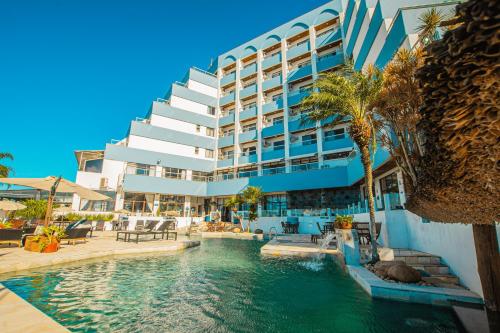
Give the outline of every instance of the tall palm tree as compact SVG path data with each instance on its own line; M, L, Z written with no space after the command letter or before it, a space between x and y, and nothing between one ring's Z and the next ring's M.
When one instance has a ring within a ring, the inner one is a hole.
M249 186L241 192L241 197L244 203L248 204L249 208L249 221L247 231L250 232L250 226L252 222L256 220L258 216L257 211L258 204L261 203L264 197L264 193L260 187Z
M0 164L0 178L3 178L8 177L9 173L13 171L14 170L10 167L6 165L2 164ZM12 154L5 152L0 152L0 161L3 160L8 159L13 160L14 158Z
M422 14L419 18L420 24L417 28L419 35L419 40L423 45L427 45L433 41L440 38L439 34L438 29L443 21L448 17L440 11L433 7L427 11Z
M375 111L384 125L392 130L396 137L396 141L390 134L381 134L381 140L383 145L388 148L392 156L407 178L409 179L412 186L416 186L417 178L415 168L418 159L422 156L420 139L417 133L417 123L421 118L419 110L423 102L423 98L419 91L419 82L416 77L416 73L423 63L423 49L418 47L412 50L404 49L399 49L392 61L385 67L383 87L378 99L373 104Z
M357 145L360 151L364 172L367 191L370 220L370 232L373 240L372 245L372 262L377 262L379 258L376 243L375 206L372 186L373 180L371 154L371 146L373 152L376 145L376 134L372 110L369 106L378 98L383 82L382 72L371 65L364 71L355 71L350 61L342 70L325 74L314 83L314 92L301 103L303 108L312 110L309 114L310 119L316 121L323 120L333 116L335 120L330 125L343 121L349 120L348 132Z

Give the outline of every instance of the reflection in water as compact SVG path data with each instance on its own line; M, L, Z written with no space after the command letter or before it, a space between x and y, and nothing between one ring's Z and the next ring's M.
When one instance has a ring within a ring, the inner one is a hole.
M85 264L57 267L32 272L28 275L12 277L2 283L74 332L312 332L427 332L454 332L458 330L450 311L439 308L373 300L330 260L298 260L261 257L259 252L261 243L246 240L204 240L201 247L174 255L148 256L128 258L111 258Z

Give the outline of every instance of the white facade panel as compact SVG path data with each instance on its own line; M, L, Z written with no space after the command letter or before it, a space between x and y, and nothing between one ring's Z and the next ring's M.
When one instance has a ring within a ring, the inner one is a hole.
M209 110L207 105L202 104L192 101L173 95L172 94L170 101L170 105L173 107L193 112L205 115L207 115Z
M125 168L126 162L121 161L117 161L104 159L102 173L102 177L107 179L108 186L107 184L108 189L116 190L117 188L120 175L124 172Z
M180 120L174 119L152 114L150 120L151 125L160 127L170 129L177 131L198 135L202 135L206 133L206 127L202 126L199 126L200 130L201 131L197 132L197 125L192 123L185 122Z
M354 61L356 61L362 45L365 39L374 10L373 8L368 8L367 13L366 13L361 26L360 29L357 40L356 39L355 45L353 49L353 57Z
M192 80L188 80L188 88L206 95L217 98L218 92L217 88L211 87L197 81Z
M185 156L189 157L202 159L207 160L214 160L209 158L205 158L205 148L198 148L198 154L195 153L196 147L175 143L169 142L148 138L132 135L130 135L128 147L152 151L169 154L176 155Z
M384 45L388 33L388 29L391 25L392 19L385 19L381 25L372 45L364 62L363 69L367 67L370 64L374 64L382 49Z
M101 173L88 172L82 171L78 171L77 174L76 179L76 183L80 185L94 190L98 190L100 186L100 182L102 177L103 177Z

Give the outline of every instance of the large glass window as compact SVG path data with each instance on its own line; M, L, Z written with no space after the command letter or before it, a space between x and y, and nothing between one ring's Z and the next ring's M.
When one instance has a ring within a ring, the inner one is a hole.
M163 168L162 177L166 178L181 179L186 179L186 171L185 169L173 168L169 167L165 167Z
M277 194L273 195L266 195L264 199L264 209L267 213L264 215L271 216L282 216L286 214L287 206L287 198L286 194Z
M211 178L212 174L207 172L197 171L192 170L192 180L195 181L207 181Z
M184 216L184 206L185 198L184 196L168 195L160 195L159 208L161 213L165 215Z
M135 193L125 193L124 198L124 209L134 213L151 213L153 208L154 196L153 194Z
M316 134L308 134L310 135L306 135L302 136L302 145L309 145L316 144L317 142Z
M279 140L281 141L277 141L273 142L273 150L283 150L285 147L285 141L283 140Z
M92 160L89 160L85 161L85 165L84 170L85 172L100 173L101 173L103 164L103 159L96 159Z
M324 132L325 141L331 141L343 139L345 138L345 129L343 128L339 128L337 129L329 130Z
M129 163L127 164L126 173L129 174L139 175L148 176L154 176L155 170L155 166L143 164Z
M249 156L256 155L256 147L254 146L250 147L247 147L243 149L243 156Z

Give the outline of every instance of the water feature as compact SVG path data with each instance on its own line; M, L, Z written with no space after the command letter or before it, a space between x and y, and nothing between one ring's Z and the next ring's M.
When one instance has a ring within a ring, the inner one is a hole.
M323 240L322 244L320 245L320 249L323 250L327 249L330 245L331 242L336 238L336 234L332 232L331 233L327 233L324 239Z
M21 275L0 276L2 283L45 313L75 332L323 332L457 332L459 329L451 311L443 308L377 300L372 299L331 260L326 259L318 263L299 259L264 257L259 254L263 242L222 239L203 240L201 247L173 255L157 255L111 258L31 271Z

